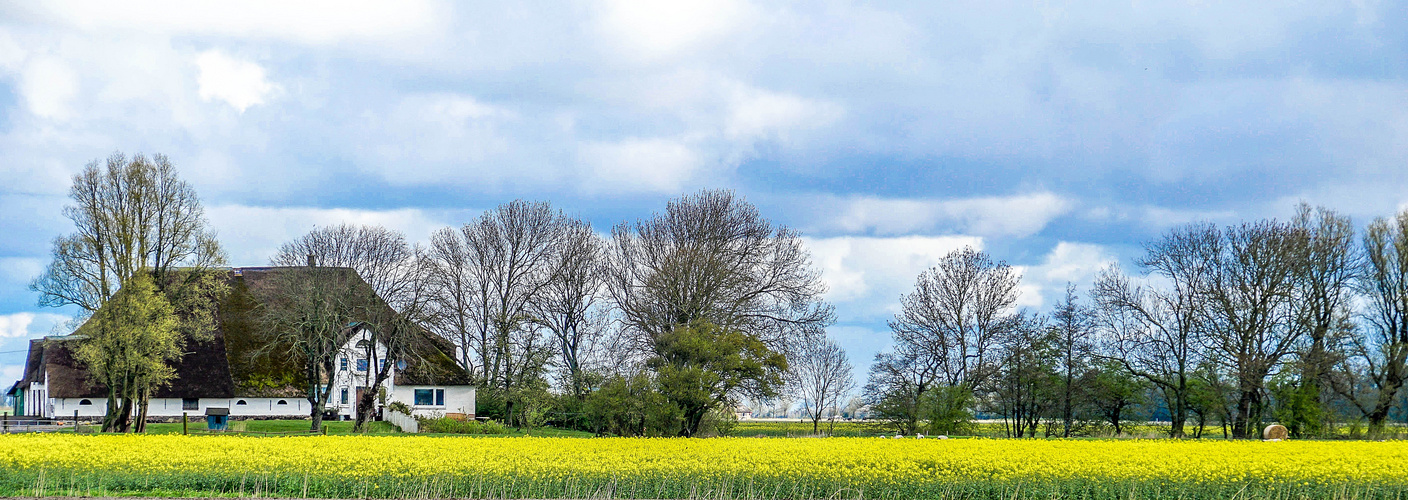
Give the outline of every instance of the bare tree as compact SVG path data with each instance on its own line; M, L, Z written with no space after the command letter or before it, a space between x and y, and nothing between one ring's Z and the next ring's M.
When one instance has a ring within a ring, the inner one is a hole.
M506 400L506 416L514 419L515 389L540 379L555 350L542 329L558 328L568 336L585 334L585 311L595 299L592 281L599 279L592 268L596 246L581 232L591 230L584 224L568 218L547 204L517 200L485 212L476 220L459 228L441 230L432 237L428 270L433 286L428 291L438 333L461 346L460 363L487 388ZM567 304L571 279L581 294L572 297L586 302Z
M1355 230L1349 218L1322 207L1313 209L1306 203L1298 206L1293 225L1306 239L1304 258L1297 281L1294 305L1296 327L1303 331L1306 341L1298 353L1299 380L1290 400L1280 403L1290 408L1287 424L1293 437L1318 434L1328 425L1330 399L1333 394L1330 378L1335 367L1344 358L1344 347L1350 333L1349 311L1357 275L1359 258L1354 244Z
M1363 376L1350 376L1351 382L1338 388L1368 417L1372 434L1381 433L1395 398L1401 390L1408 375L1408 210L1403 210L1394 219L1378 218L1368 225L1363 240L1365 258L1362 262L1360 287L1368 305L1365 317L1369 334L1355 339L1358 365L1351 367L1351 373L1358 372ZM1374 388L1373 392L1365 396L1352 381L1363 378Z
M746 356L729 358L757 364L738 380L741 372L727 374L728 384L694 385L710 394L705 395L675 387L665 393L686 415L681 435L695 435L701 416L733 398L731 394L720 394L716 391L756 390L760 394L772 392L770 385L786 367L756 349L755 340L764 350L786 356L833 321L833 309L819 299L826 289L796 231L774 225L762 217L755 207L728 191L705 191L669 202L664 213L632 224L620 224L612 230L607 285L623 325L623 345L640 358L649 358L656 373L697 373L698 367L683 366L717 353L694 340L714 336L733 340ZM737 363L712 362L708 367L738 367ZM709 377L723 377L725 373L710 373Z
M363 431L376 412L377 399L385 383L401 365L401 361L424 362L422 354L433 352L428 333L422 325L430 316L428 281L424 278L429 264L421 249L416 246L395 273L386 278L386 283L394 292L387 296L370 296L364 293L363 299L356 301L360 306L357 315L362 318L358 324L368 335L368 342L362 346L362 356L370 361L369 369L364 374L364 390L358 401L354 431ZM378 347L384 351L378 353Z
M602 347L606 327L603 309L605 292L604 243L586 222L576 220L563 220L562 237L556 246L553 278L540 290L538 299L531 302L531 307L538 323L545 327L557 340L559 358L563 366L567 387L573 395L582 396L584 392L584 363L589 363L595 350Z
M57 307L71 305L79 307L84 318L97 314L126 285L138 274L149 274L159 301L168 302L179 320L177 327L181 335L160 337L179 344L187 338L206 339L215 326L212 305L229 290L218 267L224 265L224 254L203 216L203 209L193 189L178 177L174 167L163 154L150 159L140 154L130 159L117 152L101 163L95 160L74 177L70 195L73 204L64 208L64 215L74 223L75 232L54 240L53 259L45 271L29 287L40 294L39 305ZM128 430L133 412L138 412L137 430L142 430L150 392L165 383L163 378L151 374L123 374L99 381L109 388L108 411L103 424L103 430ZM122 357L127 348L137 348L136 342L115 342L109 355ZM145 363L130 366L157 366L161 364Z
M369 342L367 349L375 350L378 345L385 349L385 359L372 361L377 369L367 371L366 388L357 404L356 430L361 430L374 413L376 395L397 361L412 355L420 322L427 319L425 265L420 250L410 247L401 233L378 226L342 225L316 229L294 241L284 244L272 261L275 265L289 266L312 265L353 269L371 288L350 303L356 308L350 312L353 320L362 323L371 334L373 342Z
M1216 237L1199 240L1200 245L1192 247L1194 255L1208 263L1208 276L1200 293L1205 296L1205 307L1199 319L1205 341L1216 355L1215 359L1234 375L1239 390L1233 426L1234 438L1256 437L1265 404L1265 380L1292 354L1303 331L1294 316L1297 280L1306 261L1306 234L1287 224L1267 220L1243 224L1212 232Z
M350 268L324 267L294 267L274 272L264 285L252 288L251 292L260 299L265 348L256 354L260 356L284 356L299 364L307 383L305 397L310 404L311 431L321 430L325 404L332 397L337 356L353 331L347 326L360 319L361 301L368 300L371 290Z
M947 254L936 266L921 273L917 279L914 291L901 297L902 311L889 323L897 344L913 346L918 355L934 358L944 384L972 389L982 384L991 373L996 349L1002 336L1017 325L1013 309L1017 296L1018 275L1004 262L994 262L985 254L969 247Z
M794 393L802 400L807 417L813 421L813 433L819 433L819 423L829 409L833 418L840 403L855 387L851 365L844 350L830 338L824 337L814 342L807 343L797 350L797 354L789 363L789 381Z
M609 254L608 288L633 341L631 346L643 353L653 352L655 337L701 319L725 329L739 331L763 341L771 349L786 352L793 340L804 339L833 320L833 309L818 299L826 291L819 272L814 268L798 234L789 228L777 227L762 217L754 206L728 191L704 191L669 202L665 212L632 224L623 223L613 228Z
M1079 303L1075 285L1067 283L1065 299L1056 305L1052 315L1052 326L1055 330L1053 347L1058 358L1056 367L1062 377L1061 398L1062 437L1071 437L1075 416L1076 390L1077 380L1088 366L1090 357L1094 351L1093 335L1095 326L1094 313L1090 308Z
M426 278L430 288L429 307L432 312L428 325L439 335L454 343L460 349L455 361L469 373L481 381L488 380L476 359L474 346L483 344L478 341L488 330L485 315L488 286L486 282L487 274L476 272L476 262L464 239L462 231L454 228L443 228L433 233L427 251L428 264Z
M1138 262L1153 282L1162 282L1162 286L1148 284L1137 285L1114 265L1098 275L1093 293L1097 304L1097 324L1104 337L1102 358L1118 362L1132 374L1150 382L1162 393L1170 413L1170 437L1184 437L1184 425L1187 420L1190 376L1204 356L1198 328L1204 299L1200 292L1208 278L1207 262L1195 251L1209 238L1217 238L1216 229L1209 225L1198 224L1175 229L1147 247L1146 255Z

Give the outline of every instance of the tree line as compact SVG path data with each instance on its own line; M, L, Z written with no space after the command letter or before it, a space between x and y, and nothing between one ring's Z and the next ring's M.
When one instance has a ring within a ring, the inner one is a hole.
M359 429L371 418L379 391L399 363L429 356L428 342L451 345L455 362L479 389L477 413L521 427L552 425L615 435L695 435L727 431L740 401L797 401L814 426L839 412L867 414L898 433L962 434L979 418L998 418L1008 436L1080 435L1152 415L1167 420L1170 437L1199 436L1210 423L1231 437L1254 437L1266 421L1284 422L1296 436L1328 435L1338 424L1362 422L1378 435L1402 404L1398 397L1408 373L1408 211L1358 228L1342 213L1302 205L1290 221L1267 219L1225 226L1199 222L1174 228L1147 244L1132 273L1111 265L1083 295L1075 286L1046 314L1017 308L1020 273L974 248L954 251L920 274L889 325L894 346L876 356L858 398L847 355L825 332L835 318L823 281L796 231L773 223L731 191L707 190L674 199L650 217L615 224L607 234L545 202L512 201L415 244L387 227L344 225L317 228L282 245L270 261L284 268L260 318L261 328L302 370L314 429L318 427L338 351L354 331L367 332L369 366L356 420ZM76 355L110 394L104 431L142 430L146 398L169 381L187 343L207 338L219 320L213 306L228 292L225 257L195 194L165 157L114 155L76 175L65 212L76 230L55 240L51 265L31 285L46 306L77 305L86 321Z
M1081 435L1102 424L1118 432L1136 408L1166 418L1170 437L1199 437L1209 423L1231 438L1259 438L1262 424L1279 421L1297 437L1333 436L1338 425L1365 423L1370 435L1382 435L1392 410L1403 411L1400 396L1408 360L1408 211L1374 220L1361 230L1340 212L1301 204L1290 221L1268 219L1223 226L1199 222L1174 228L1147 244L1132 274L1114 264L1100 272L1084 301L1073 285L1049 314L1016 309L1019 275L1009 266L971 248L953 252L918 277L914 290L902 298L902 310L890 323L895 347L877 356L863 394L874 415L901 433L960 433L979 415L1001 419L1008 436Z
M551 424L619 435L694 435L727 426L740 399L768 400L787 390L810 395L816 408L831 406L851 388L849 361L824 331L834 320L833 308L820 299L826 289L797 232L765 219L754 206L729 191L713 190L677 198L648 218L618 224L606 235L545 202L513 201L486 211L470 222L436 231L426 244L410 244L400 232L376 226L342 225L318 228L279 247L270 264L284 267L263 306L259 324L270 343L290 347L265 354L294 360L307 380L313 429L318 429L339 350L355 331L366 332L374 341L364 344L370 363L356 417L359 429L371 418L377 395L399 362L426 356L428 335L453 344L454 360L479 389L477 413L523 427ZM146 395L168 383L187 343L207 338L219 322L214 308L229 292L224 269L226 258L203 216L200 201L165 158L116 155L92 162L75 179L66 213L78 230L55 240L52 264L31 286L45 306L79 305L84 334L78 352L93 378L110 392L104 431L141 431Z

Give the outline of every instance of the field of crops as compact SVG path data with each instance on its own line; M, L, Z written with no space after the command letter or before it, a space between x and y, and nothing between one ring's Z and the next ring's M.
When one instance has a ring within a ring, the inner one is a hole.
M859 437L894 436L894 427L873 421L839 421L832 423L825 421L820 422L818 432L813 433L813 424L809 421L769 419L765 420L740 420L731 430L730 435L744 437L803 437L817 435L844 437ZM1122 430L1121 437L1159 438L1168 436L1169 428L1167 423L1129 423ZM1001 422L993 421L977 421L968 424L958 436L973 437L1006 437L1006 431ZM1114 437L1113 427L1081 422L1074 435L1082 437ZM1204 436L1221 438L1220 428L1204 427ZM1060 434L1059 423L1052 423L1050 430L1054 436ZM1037 437L1046 437L1046 431L1045 426L1037 432ZM1185 429L1190 435L1196 430L1191 426Z
M0 495L228 495L415 498L439 496L490 498L1074 498L1382 498L1408 495L1408 446L1400 442L1247 442L1136 440L935 440L864 438L796 439L653 439L489 438L368 436L252 437L156 435L0 435Z

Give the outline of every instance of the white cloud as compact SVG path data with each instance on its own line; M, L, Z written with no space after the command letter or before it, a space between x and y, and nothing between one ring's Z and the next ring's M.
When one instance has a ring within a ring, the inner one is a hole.
M918 274L933 265L950 252L968 246L978 249L983 247L983 238L972 236L946 236L936 237L909 236L892 238L852 237L808 238L806 244L829 289L826 299L837 305L841 320L881 319L898 310L899 297L911 290Z
M986 197L942 200L854 197L822 205L838 207L829 213L822 211L823 224L831 229L852 233L868 233L886 235L939 231L986 236L1011 236L1022 237L1037 233L1052 220L1068 212L1073 203L1050 192L1001 197Z
M703 163L698 152L685 142L675 139L655 138L641 139L637 138L614 142L595 142L584 144L579 157L591 174L585 184L589 190L595 191L672 193L680 190L682 186L694 176Z
M31 112L39 117L58 120L67 120L73 116L72 102L77 96L80 87L77 74L63 60L45 57L33 60L24 68L19 84L19 90Z
M383 113L368 112L361 122L380 125L373 127L355 125L349 129L363 138L355 147L364 151L371 160L362 167L397 185L438 184L471 185L480 187L497 186L508 180L530 179L549 183L555 177L545 167L524 165L523 156L532 157L527 148L515 148L511 141L512 127L520 121L519 114L510 109L483 102L469 95L449 93L411 94L401 99L389 110Z
M22 365L0 365L0 383L7 384L11 383L22 378L24 366Z
M403 232L409 241L425 241L433 231L446 226L467 222L469 216L450 212L432 213L420 209L370 210L334 208L282 207L266 207L235 205L221 205L207 208L206 214L230 256L233 266L266 266L280 245L303 235L315 228L345 223L354 224L378 225Z
M1088 292L1095 276L1100 270L1117 262L1117 258L1101 245L1061 241L1044 258L1041 263L1033 266L1014 266L1021 274L1020 296L1017 305L1038 309L1054 304L1064 296L1066 283L1076 284L1084 294Z
M752 10L751 6L740 0L682 0L663 2L648 0L605 0L601 5L600 30L614 39L624 48L648 59L666 55L699 44L728 33L747 20Z
M724 134L731 139L770 139L785 140L789 131L824 127L838 120L843 113L842 107L834 103L807 99L785 93L773 92L736 83L733 88Z
M412 35L435 27L443 16L442 8L431 0L410 0L394 2L382 2L366 0L254 0L239 2L187 2L176 0L141 0L117 3L98 0L59 0L34 7L66 24L88 31L139 30L146 33L283 39L320 44L345 40L378 39Z
M6 315L0 315L0 339L35 337L49 334L54 327L70 319L66 316L48 313L39 313L22 312Z
M251 106L261 104L279 87L267 81L264 69L256 63L233 58L217 50L209 50L200 54L195 61L199 70L198 81L200 97L204 100L222 100L241 113Z

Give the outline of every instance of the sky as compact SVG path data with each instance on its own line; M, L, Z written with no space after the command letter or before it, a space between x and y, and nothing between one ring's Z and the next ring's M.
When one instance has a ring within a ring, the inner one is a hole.
M1408 2L1340 2L1136 2L620 0L485 2L406 0L395 2L257 0L206 5L202 2L63 0L0 3L0 386L18 379L27 339L61 331L72 309L41 308L27 285L47 264L52 239L72 229L61 213L73 173L113 152L166 154L195 189L235 266L265 265L277 245L319 226L344 222L386 225L419 242L437 228L464 224L483 210L514 199L545 200L603 230L659 212L671 198L709 188L733 189L773 221L801 230L839 316L830 333L847 349L861 379L873 355L890 344L887 324L918 273L957 247L975 246L1021 271L1022 307L1047 310L1070 281L1085 289L1096 271L1115 262L1131 269L1145 242L1182 223L1288 217L1301 200L1341 210L1361 224L1408 207Z

